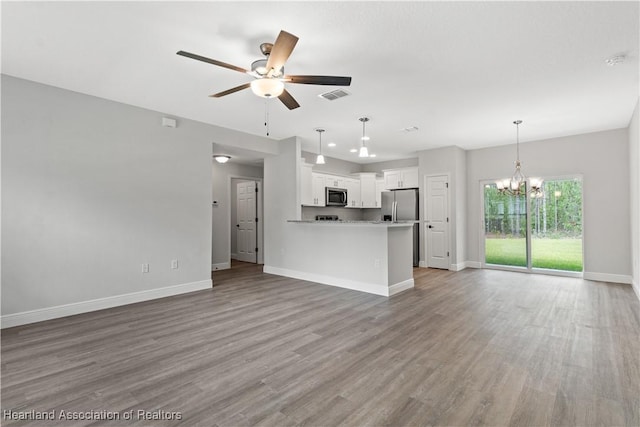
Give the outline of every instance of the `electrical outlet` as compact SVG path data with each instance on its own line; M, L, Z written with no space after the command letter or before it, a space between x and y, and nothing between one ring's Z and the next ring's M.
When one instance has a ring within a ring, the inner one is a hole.
M142 273L149 273L149 264L147 263L145 263L141 265Z
M380 268L380 259L375 259L374 262L374 268Z
M177 259L173 259L171 262L171 269L178 269L178 261Z

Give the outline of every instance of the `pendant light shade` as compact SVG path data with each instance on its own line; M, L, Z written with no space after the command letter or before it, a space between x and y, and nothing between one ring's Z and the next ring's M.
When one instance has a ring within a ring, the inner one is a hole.
M319 153L316 159L316 164L325 164L325 160L323 155L322 154L322 133L326 131L325 130L321 128L317 128L316 131L319 135Z
M358 120L362 122L363 129L362 136L361 141L362 139L362 145L359 151L359 157L369 157L368 149L367 148L365 144L365 141L369 140L369 136L366 136L365 129L365 125L370 119L367 117L362 117Z

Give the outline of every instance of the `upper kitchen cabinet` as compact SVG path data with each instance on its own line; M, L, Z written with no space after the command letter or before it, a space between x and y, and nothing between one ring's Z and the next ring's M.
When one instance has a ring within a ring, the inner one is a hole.
M361 195L360 180L356 178L346 178L343 180L347 193L347 208L361 208Z
M324 175L325 177L325 187L341 188L345 188L345 178L340 176L328 175Z
M381 195L384 190L385 186L384 185L384 178L376 178L375 183L375 207L377 208L381 208Z
M324 192L325 186L325 175L312 172L312 164L303 163L300 168L301 182L301 204L304 206L325 206L325 196Z
M301 205L306 206L314 205L313 183L312 180L312 164L303 163L300 165L301 187Z
M326 176L318 173L312 173L312 194L313 202L311 206L325 206L325 182Z
M384 173L384 177L385 189L390 190L408 188L419 188L419 175L417 166L412 168L408 168L388 170L383 171Z
M380 207L380 204L375 204L378 198L376 194L376 173L359 173L360 181L360 207L365 208L376 208Z

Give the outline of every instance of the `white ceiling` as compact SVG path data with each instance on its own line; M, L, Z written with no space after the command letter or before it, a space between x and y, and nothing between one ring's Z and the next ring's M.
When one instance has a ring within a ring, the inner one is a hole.
M206 96L250 81L250 76L176 55L177 50L185 50L245 68L260 57L259 44L273 41L281 28L301 38L285 67L288 74L352 75L351 96L330 102L316 96L335 86L286 85L302 107L289 111L277 100L269 101L271 138L279 139L297 135L303 138L303 150L318 152L318 140L313 128L324 127L323 143L336 142L336 148L323 148L326 155L362 163L349 149L360 145L361 116L372 117L367 126L370 151L378 156L365 162L414 157L416 151L453 144L468 149L514 143L515 135L514 119L522 119L521 142L626 127L638 98L639 2L320 2L2 2L2 73L240 131L264 136L265 102L247 90L215 100ZM603 60L616 54L627 54L627 61L614 67L606 66ZM417 125L419 132L405 133L401 129Z

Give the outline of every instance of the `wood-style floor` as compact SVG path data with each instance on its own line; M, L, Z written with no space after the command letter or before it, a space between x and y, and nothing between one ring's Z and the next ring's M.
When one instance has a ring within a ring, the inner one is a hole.
M134 422L138 425L267 426L312 425L318 426L491 425L535 426L640 425L640 304L630 286L585 281L578 279L470 269L459 272L415 269L416 288L388 298L261 273L261 266L235 264L238 268L214 273L214 289L10 329L2 331L2 410L126 411L133 410L180 412L182 420ZM130 425L132 421L111 422L46 422L38 425ZM4 420L2 425L25 424Z

